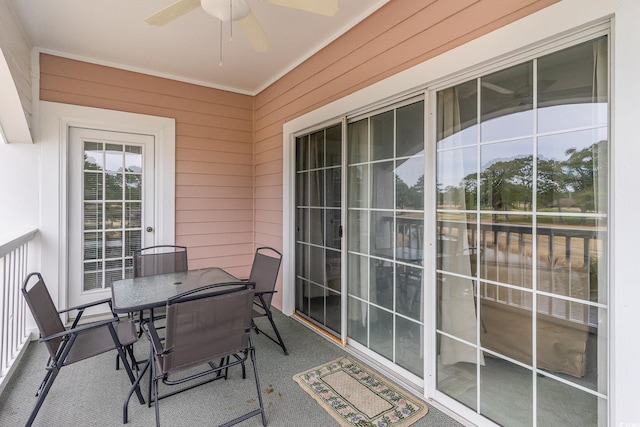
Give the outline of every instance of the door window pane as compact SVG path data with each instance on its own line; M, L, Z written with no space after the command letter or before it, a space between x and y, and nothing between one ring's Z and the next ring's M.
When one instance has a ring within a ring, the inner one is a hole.
M537 199L538 209L553 212L589 212L606 213L607 203L606 194L608 170L607 139L607 128L598 128L562 133L538 138L538 182Z
M105 198L108 200L121 200L124 196L123 197L124 179L124 175L120 173L107 173L104 175L105 183Z
M115 172L122 172L124 169L124 146L117 144L105 144L105 151L104 155L105 161L106 171Z
M309 169L323 168L325 164L324 159L324 131L320 131L309 135L310 158Z
M438 208L445 209L458 209L463 210L476 208L478 187L478 151L477 147L468 147L466 148L438 151L437 158L438 165L449 165L446 168L442 167L437 167L437 196Z
M366 300L368 291L369 281L369 259L364 256L349 254L348 260L349 264L348 273L348 294Z
M142 147L138 146L125 146L125 171L129 172L143 173L142 162Z
M325 144L326 156L326 167L335 166L341 166L342 160L342 125L337 125L326 129L326 140Z
M325 246L325 226L324 219L325 211L322 209L313 208L308 210L309 212L309 242L316 245Z
M371 266L370 279L369 300L374 304L389 309L393 309L394 299L394 282L393 278L394 274L394 266L392 262L375 259L371 259Z
M104 158L103 143L89 142L88 141L84 143L84 170L91 170L98 171L104 169Z
M498 211L505 210L530 210L533 199L533 164L532 160L533 144L531 139L525 139L500 143L481 145L480 152L481 171L480 176L480 204L482 209Z
M142 200L142 174L126 174L125 177L126 184L125 199L128 200Z
M533 426L533 378L531 370L499 358L486 358L487 362L480 369L480 413L500 425ZM509 402L509 411L504 410L504 402ZM510 380L508 387L504 382L507 376Z
M85 171L83 175L84 179L84 192L84 200L101 200L103 196L103 174L99 173L89 172Z
M477 98L477 82L474 80L446 89L439 91L437 95L437 147L439 150L463 146L471 144L475 145L477 140L478 125Z
M472 346L451 338L443 334L437 333L437 337L438 349L440 356L436 373L437 389L446 394L459 401L471 409L477 410L477 387L478 381L476 357L476 349ZM467 355L466 363L457 363L453 360L459 362L459 356L455 355Z
M393 259L394 239L394 217L392 212L382 211L371 211L371 217L370 254L376 256L386 258Z
M326 326L331 330L336 332L341 331L342 323L341 325L342 314L340 309L342 304L341 299L341 289L339 293L330 289L329 289L326 302Z
M533 62L527 62L480 78L481 92L481 141L491 141L530 135L533 131Z
M395 306L398 313L419 321L423 320L422 294L423 286L423 278L422 269L412 267L399 263L396 267L396 273Z
M369 188L368 175L369 165L361 165L359 166L349 166L348 171L349 176L348 177L348 206L351 208L367 208L369 201Z
M388 162L375 163L371 165L372 174L371 175L371 207L382 209L393 209L394 205L394 164L393 160Z
M391 312L384 310L372 305L369 309L370 313L370 321L369 326L370 330L369 343L369 347L372 350L388 359L393 360L393 316Z
M296 138L296 171L304 171L309 169L309 136L305 136Z
M369 132L368 119L364 119L357 122L348 124L348 140L347 144L348 148L348 164L353 164L369 161Z
M583 43L574 47L542 57L537 60L538 66L538 110L538 132L547 132L586 127L606 126L608 122L608 87L607 70L608 64L607 41L606 37Z
M140 228L142 225L142 203L138 202L125 202L126 209L125 228Z
M424 207L424 156L415 156L411 158L396 160L395 176L396 194L396 209L405 209L422 210Z
M424 102L418 102L398 108L396 111L397 120L396 129L396 157L400 157L411 156L424 153Z
M384 113L376 115L370 118L371 146L371 160L378 160L393 158L394 136L393 132L394 116L394 111L388 111Z
M363 301L350 297L348 299L348 311L349 315L348 328L347 332L350 339L352 339L366 346L368 343L368 315L367 304Z
M368 252L368 238L369 234L368 229L368 211L364 210L348 210L348 237L347 242L349 251L367 254Z
M411 321L401 316L396 316L396 331L395 335L396 357L396 363L410 372L419 377L423 377L423 358L422 356L424 344L423 334L424 328L421 323Z

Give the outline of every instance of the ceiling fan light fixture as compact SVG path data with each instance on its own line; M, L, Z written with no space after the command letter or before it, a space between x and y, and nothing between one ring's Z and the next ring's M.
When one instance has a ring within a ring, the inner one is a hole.
M247 17L251 11L246 0L201 0L201 7L209 14L224 22L237 21Z

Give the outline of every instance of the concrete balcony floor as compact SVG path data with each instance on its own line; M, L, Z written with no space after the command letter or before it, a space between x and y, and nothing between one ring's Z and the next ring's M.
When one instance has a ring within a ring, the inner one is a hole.
M285 356L279 347L262 335L253 335L256 348L256 355L268 426L330 426L339 424L291 379L295 374L322 364L347 354L343 349L296 321L275 312L275 320L291 354ZM115 371L115 351L62 368L35 421L34 426L122 426L122 402L130 386L124 370ZM239 366L231 369L228 380L216 381L162 400L160 404L161 424L167 426L207 426L218 425L257 406L255 384L251 378L252 370L247 366L247 380L242 380ZM43 344L32 342L0 399L0 426L17 426L24 425L36 401L35 393L44 376L47 353ZM154 409L138 403L134 396L129 405L129 426L150 426L155 424ZM417 427L432 426L444 427L461 425L429 404L429 413L411 426ZM136 354L141 360L148 356L148 345L145 339L136 344ZM242 422L242 426L261 426L260 416ZM146 399L147 376L141 384Z

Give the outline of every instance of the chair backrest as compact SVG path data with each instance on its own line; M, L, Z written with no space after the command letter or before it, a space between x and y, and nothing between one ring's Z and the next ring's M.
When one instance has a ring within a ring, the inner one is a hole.
M28 275L23 282L22 292L39 329L41 338L65 331L65 328L43 279L40 273L35 272ZM61 337L44 342L51 357L54 358L61 342ZM37 278L37 281L27 290L29 283L33 282L32 278Z
M282 254L274 248L266 247L259 247L256 251L249 279L249 281L255 283L256 293L274 291L279 271L282 258ZM265 308L269 309L271 305L272 293L262 295L266 304Z
M188 271L188 265L187 248L183 246L167 245L161 245L144 248L134 251L133 256L133 273L134 277L142 277L160 274Z
M208 286L173 297L167 303L167 313L164 348L171 350L162 360L162 371L169 374L177 372L245 350L249 347L252 307L254 295L254 284L250 282L235 282ZM231 290L228 285L234 285ZM220 288L225 289L221 294Z

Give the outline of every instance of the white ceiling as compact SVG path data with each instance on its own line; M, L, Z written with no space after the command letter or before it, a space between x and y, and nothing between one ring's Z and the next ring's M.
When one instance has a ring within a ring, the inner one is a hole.
M145 18L170 4L176 0L8 0L32 45L45 52L60 54L64 56L233 91L250 94L257 93L380 7L389 0L340 0L337 14L331 18L268 3L261 0L248 0L250 7L273 45L268 52L255 53L238 25L233 26L233 42L229 42L230 23L223 24L222 63L220 67L220 21L198 8L164 26L158 27L144 23Z

